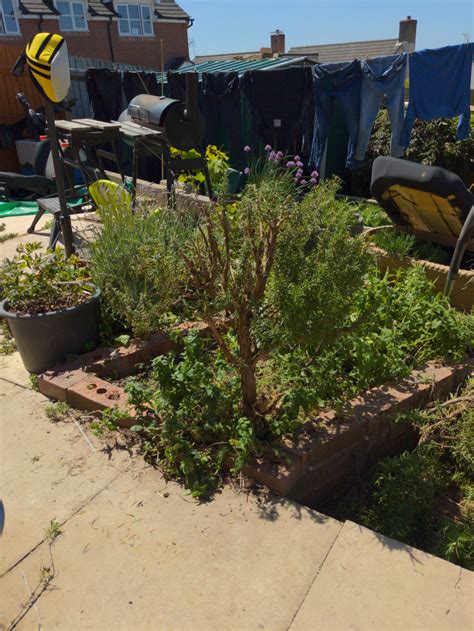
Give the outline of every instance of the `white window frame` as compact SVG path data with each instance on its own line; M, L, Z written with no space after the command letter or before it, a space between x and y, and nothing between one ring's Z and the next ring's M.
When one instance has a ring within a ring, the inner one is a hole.
M61 13L58 15L59 29L62 32L88 32L87 7L86 3L82 0L59 0L59 1L67 4L69 8L69 13ZM85 23L83 27L78 27L76 24L76 16L74 13L73 5L80 5L82 6L84 21ZM64 28L61 24L61 17L70 17L72 24L72 28ZM58 0L55 0L54 4L56 9L59 11L58 4Z
M16 4L16 0L10 0L12 5L13 14L7 17L13 18L15 22L16 30L6 30L6 23L4 17L4 6L3 4L5 0L0 0L0 20L1 28L5 30L0 32L0 37L11 36L17 36L21 34Z
M120 9L125 8L127 17L117 17L119 35L125 37L154 37L153 18L153 9L151 5L147 3L126 2L116 2L115 9L120 16ZM132 33L131 21L140 21L140 33ZM139 15L139 18L131 18L129 12L129 7L137 7ZM151 31L150 33L145 33L144 23L149 23ZM127 31L122 30L122 25L125 20L128 24ZM149 13L149 19L144 17L144 12L145 8Z

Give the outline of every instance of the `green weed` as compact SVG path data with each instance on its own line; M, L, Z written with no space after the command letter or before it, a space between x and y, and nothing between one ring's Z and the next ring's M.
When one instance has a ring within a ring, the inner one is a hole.
M58 401L60 402L53 403L46 406L45 411L46 416L50 421L55 423L61 421L63 421L67 418L71 411L71 409L68 403L63 401Z

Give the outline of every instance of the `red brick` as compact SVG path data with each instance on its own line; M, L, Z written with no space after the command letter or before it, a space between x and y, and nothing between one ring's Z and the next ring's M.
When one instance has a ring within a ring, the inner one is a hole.
M263 458L259 458L245 466L242 470L243 474L267 486L267 487L283 496L289 496L295 484L301 476L302 472L301 461L298 457L288 454L288 458L286 462L282 460L274 462L268 459Z
M108 408L121 408L126 409L128 405L128 397L124 389L95 377L87 375L72 385L67 392L67 402L74 408L94 413L102 411ZM120 427L128 428L134 423L135 411L131 409L129 418L122 419L117 422Z
M80 368L74 370L62 371L57 372L49 371L40 375L38 379L39 388L41 393L48 397L62 401L66 401L68 388L84 378L85 372Z

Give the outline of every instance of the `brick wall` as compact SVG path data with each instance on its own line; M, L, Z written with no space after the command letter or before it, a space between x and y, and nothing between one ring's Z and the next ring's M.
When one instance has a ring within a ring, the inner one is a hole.
M124 37L119 35L117 21L112 21L110 28L114 61L124 63L143 66L148 68L161 70L161 47L160 40L163 39L164 61L165 65L174 57L188 57L188 31L186 22L153 22L155 37ZM105 20L96 20L88 19L89 32L72 32L62 33L68 43L68 50L71 55L82 57L101 59L112 61L108 33L109 22ZM27 19L19 19L21 36L11 37L1 37L0 42L7 45L24 46L38 31L59 33L57 20L45 19L40 26L39 20Z

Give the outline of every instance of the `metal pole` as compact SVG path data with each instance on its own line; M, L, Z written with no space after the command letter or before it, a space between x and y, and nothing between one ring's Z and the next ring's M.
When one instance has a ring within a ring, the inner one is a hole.
M45 99L44 101L45 111L48 129L48 135L50 142L50 147L55 173L55 179L61 214L60 215L60 223L66 255L68 257L74 253L73 236L69 211L67 206L65 188L63 167L60 155L60 147L55 122L53 104Z

